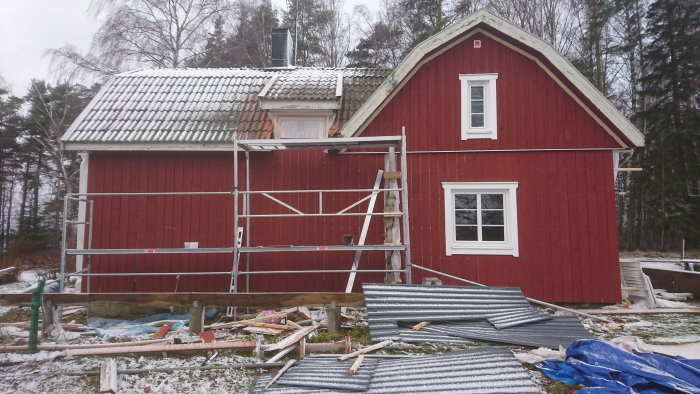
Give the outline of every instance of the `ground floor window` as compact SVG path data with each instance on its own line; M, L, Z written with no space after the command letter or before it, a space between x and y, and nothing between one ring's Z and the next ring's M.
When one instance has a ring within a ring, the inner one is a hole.
M516 190L518 186L517 182L471 182L465 183L443 182L445 197L445 221L446 255L460 254L509 255L518 256L518 232Z

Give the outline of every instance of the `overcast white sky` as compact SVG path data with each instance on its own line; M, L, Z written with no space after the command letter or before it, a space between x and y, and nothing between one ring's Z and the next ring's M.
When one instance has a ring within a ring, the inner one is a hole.
M88 51L93 33L98 29L98 23L88 12L89 0L0 0L0 74L15 95L24 95L32 78L48 78L50 58L46 55L46 49L62 47L67 44L75 45L80 51ZM350 14L355 4L365 4L373 10L377 7L378 0L346 0L345 8ZM274 7L284 7L285 0L273 0Z

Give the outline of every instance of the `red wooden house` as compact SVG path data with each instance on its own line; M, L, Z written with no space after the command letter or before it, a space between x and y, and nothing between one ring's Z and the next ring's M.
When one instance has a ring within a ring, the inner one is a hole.
M393 240L403 245L410 234L410 263L489 285L521 287L526 296L557 302L615 302L620 300L620 288L614 186L617 152L643 145L643 136L580 73L545 42L482 10L419 44L395 70L293 68L284 61L286 35L273 36L274 69L236 69L142 70L112 77L62 139L65 149L85 152L81 176L80 218L78 226L78 248L104 251L90 256L90 291L228 291L234 256L250 271L308 271L303 273L249 274L237 291L343 291L348 280L347 272L317 272L349 269L358 248L336 251L323 248L347 244L347 233L359 242L369 199L349 210L356 216L294 216L294 212L336 212L365 196L368 192L235 195L232 199L235 166L241 191L372 189L380 168L404 178L394 183L389 175L381 187L408 184L408 200L402 193L396 211L409 207L410 230L399 235L385 214L370 221L364 245L386 245L385 223ZM234 137L244 146L247 140L310 141L401 135L404 129L406 166L386 167L387 154L376 149L270 150L239 155L234 167ZM358 263L361 270L384 270L386 251L364 250ZM236 253L219 249L235 247L237 227L243 227L242 247L275 246L269 253ZM384 281L382 272L360 272L355 283ZM134 195L138 193L220 192L206 195ZM437 275L413 268L412 283ZM196 248L205 253L156 253L166 249ZM239 212L284 215L290 216L241 218ZM389 191L379 194L377 206L387 208ZM87 268L88 258L78 257L78 270ZM314 246L291 254L288 246ZM171 275L132 275L145 272ZM121 193L125 195L97 195L93 193Z

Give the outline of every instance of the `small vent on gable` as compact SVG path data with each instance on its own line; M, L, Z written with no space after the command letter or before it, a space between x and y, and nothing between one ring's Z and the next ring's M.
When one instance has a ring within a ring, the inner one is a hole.
M481 48L481 40L474 40L473 42L474 48Z

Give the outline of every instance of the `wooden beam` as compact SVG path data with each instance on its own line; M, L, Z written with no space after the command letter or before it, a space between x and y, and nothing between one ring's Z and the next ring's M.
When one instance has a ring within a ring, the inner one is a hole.
M110 358L102 362L101 366L100 383L100 393L118 393L118 383L117 368L115 360Z
M625 167L623 168L615 168L615 171L624 172L633 172L642 171L643 169L644 168L630 167Z
M432 322L426 321L425 321L417 324L412 327L412 330L417 331L421 330L423 328L431 323Z
M312 325L312 326L299 330L291 335L278 342L265 350L269 352L274 351L281 350L292 345L296 343L317 329L321 325L317 324Z
M68 357L81 356L106 355L140 353L155 353L181 351L192 351L229 349L252 350L256 347L256 341L220 341L222 342L204 343L199 343L164 345L125 346L114 348L92 349L73 349L64 351L64 356Z
M75 344L71 345L57 344L49 345L51 344L39 344L37 349L48 351L56 351L72 349L93 349L118 347L135 346L143 346L155 344L170 343L174 342L172 338L166 338L164 339L149 340L133 342L107 343L85 344ZM28 347L25 345L17 345L15 346L0 346L0 353L19 351L27 351Z
M384 179L400 179L401 177L401 172L398 172L394 171L392 172L384 172Z
M280 378L288 369L296 363L296 360L293 359L288 361L287 362L284 367L282 367L278 373L268 382L264 388L264 390L266 390Z
M358 357L353 363L348 372L349 372L350 375L355 375L362 364L364 360L365 356L363 355L359 355Z
M44 294L44 302L49 301L55 306L94 305L98 304L113 305L137 305L147 307L157 307L168 308L172 306L190 306L197 300L200 306L213 307L225 307L230 305L240 307L281 307L304 306L330 306L334 301L337 306L358 307L364 306L364 296L360 293L335 293L330 292L326 293L78 293L74 294L66 293L50 293ZM28 294L0 293L0 306L24 305L30 302L32 295Z
M365 354L372 351L377 350L389 345L394 342L391 340L386 340L381 342L362 349L349 354L338 357L338 361L344 361L357 356Z

